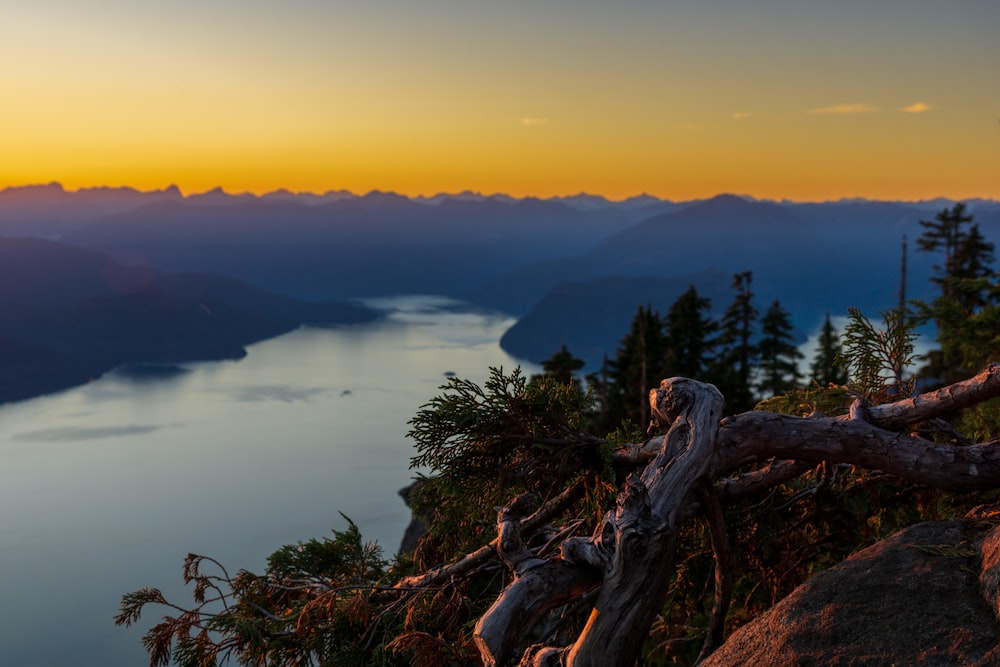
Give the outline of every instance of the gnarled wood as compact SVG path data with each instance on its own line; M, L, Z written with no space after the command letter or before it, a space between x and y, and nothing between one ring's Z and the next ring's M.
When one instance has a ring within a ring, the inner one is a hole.
M970 380L895 403L853 411L854 418L797 417L765 412L748 412L720 421L722 397L715 387L683 378L665 380L649 395L653 425L669 426L668 433L619 454L621 464L640 465L652 457L640 475L630 474L613 512L609 512L591 537L564 539L559 555L543 562L527 553L520 541L521 522L499 518L500 541L516 556L508 559L515 578L476 626L475 639L486 665L519 664L523 667L634 665L653 619L662 606L672 574L678 523L700 506L719 524L718 499L727 499L773 487L801 475L819 463L845 463L888 472L916 483L953 490L978 490L1000 486L1000 444L944 445L895 431L1000 396L1000 365L994 364ZM591 616L575 641L567 646L526 645L529 631L550 610L600 585ZM725 598L725 532L713 523L713 539L719 559L717 596ZM751 473L725 479L747 462L778 460ZM718 641L720 629L714 626L707 647Z
M869 408L868 417L870 422L884 429L900 429L915 423L946 415L980 403L1000 395L1000 364L995 363L988 366L974 377L933 391L895 402Z
M552 573L541 566L515 578L477 625L475 637L486 665L502 664L507 658L514 628L498 636L495 629L507 622L523 627L519 620L536 609L551 607L553 591L538 581L572 566L579 577L581 572L598 572L602 585L588 622L574 645L552 652L538 646L528 660L536 661L541 654L573 667L609 665L609 656L615 656L614 664L633 664L669 583L677 523L692 488L709 468L724 399L714 386L679 377L661 382L661 388L651 393L651 410L657 422L671 424L662 449L640 476L630 475L614 512L610 511L589 541L567 540L560 558L551 562ZM532 603L525 600L540 586L544 599Z

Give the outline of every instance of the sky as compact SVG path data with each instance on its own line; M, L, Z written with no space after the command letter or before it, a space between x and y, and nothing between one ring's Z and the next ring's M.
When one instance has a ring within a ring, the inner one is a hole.
M678 201L729 192L765 198L818 201L852 196L882 199L1000 198L1000 7L998 0L659 0L52 0L4 3L0 17L0 187L59 181L69 189L106 185L158 189L174 184L189 193L220 186L230 192L388 190L410 195L463 191L547 197L587 192L615 199L646 193Z

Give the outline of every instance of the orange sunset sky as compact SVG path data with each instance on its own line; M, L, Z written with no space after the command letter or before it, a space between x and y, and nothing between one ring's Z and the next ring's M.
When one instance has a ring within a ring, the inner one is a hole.
M591 192L617 199L645 192L674 200L734 192L769 198L817 200L859 196L886 199L1000 197L1000 3L995 0L761 0L387 0L173 0L35 0L7 4L0 12L0 187L59 181L69 189L114 184L154 190L175 183L188 193L221 186L228 191L391 190L411 195L464 190L546 196Z

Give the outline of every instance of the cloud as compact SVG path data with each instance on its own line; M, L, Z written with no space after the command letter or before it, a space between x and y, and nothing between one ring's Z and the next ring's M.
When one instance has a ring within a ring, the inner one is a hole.
M917 102L901 108L900 111L907 113L923 113L929 111L933 108L930 104L923 102Z
M549 122L549 118L537 117L522 117L520 121L522 125L529 126L535 126L544 125Z
M752 112L747 111L735 112L732 117L736 120L740 120L748 118L752 116Z
M851 104L841 104L825 107L812 109L810 113L825 114L840 114L845 115L849 114L868 113L879 111L878 107L865 103L853 103Z

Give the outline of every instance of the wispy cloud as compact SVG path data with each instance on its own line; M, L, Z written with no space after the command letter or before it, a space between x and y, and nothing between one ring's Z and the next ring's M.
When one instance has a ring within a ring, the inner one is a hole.
M900 111L907 113L923 113L929 111L933 108L930 104L923 102L917 102L901 108Z
M752 116L752 112L746 111L741 111L733 114L733 119L738 120L742 120L748 118Z
M865 103L852 103L850 104L840 104L831 106L812 109L810 113L825 114L838 114L845 115L863 113L870 113L879 111L878 107Z
M522 117L520 121L522 125L527 126L535 126L544 125L548 124L549 120L548 118L540 117Z

